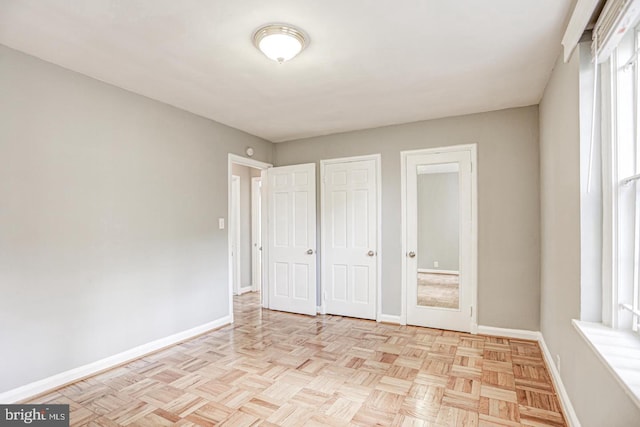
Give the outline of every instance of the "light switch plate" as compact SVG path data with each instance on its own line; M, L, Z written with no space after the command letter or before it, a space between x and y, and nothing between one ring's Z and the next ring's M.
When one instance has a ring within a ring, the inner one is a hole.
M218 221L218 225L220 230L224 229L225 227L225 219L223 218L219 218Z

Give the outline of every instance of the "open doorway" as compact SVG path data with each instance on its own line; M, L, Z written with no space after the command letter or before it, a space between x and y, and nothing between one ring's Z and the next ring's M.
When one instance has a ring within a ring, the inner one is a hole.
M263 305L262 290L263 275L262 268L262 223L263 219L262 204L262 171L271 165L251 159L229 154L228 171L229 176L228 197L228 231L229 271L230 313L234 312L233 298L248 293L253 293L249 298L256 299Z

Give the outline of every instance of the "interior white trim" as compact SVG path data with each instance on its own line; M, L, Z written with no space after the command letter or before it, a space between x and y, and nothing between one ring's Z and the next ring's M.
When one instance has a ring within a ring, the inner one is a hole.
M258 169L266 169L274 166L272 164L249 158L244 157L230 153L229 152L228 157L229 165L231 163L250 167Z
M264 170L274 166L272 164L240 156L229 152L228 158L227 208L227 231L228 277L228 288L229 296L228 307L230 318L230 323L233 323L233 279L230 273L233 267L232 258L232 243L231 228L228 221L231 217L231 199L232 193L231 189L232 183L232 165L236 164ZM266 294L268 284L263 275L263 290L262 294ZM267 237L263 227L262 243L263 247L267 242ZM266 218L267 213L263 213L263 219ZM263 250L263 261L265 258L265 254Z
M530 340L535 341L539 341L540 332L527 330L496 327L480 325L477 328L477 333L483 335L520 339Z
M23 401L27 399L56 389L71 383L127 363L155 352L227 325L231 323L231 316L226 316L214 321L141 345L125 351L55 375L25 385L0 394L0 402L8 404Z
M320 175L321 195L320 210L324 204L324 165L331 164L369 160L374 160L376 167L377 214L377 240L376 245L377 269L376 300L377 314L376 318L378 322L381 315L381 297L382 293L381 286L381 277L382 253L383 255L381 230L382 226L382 210L381 163L381 153L366 155L320 160ZM323 251L326 246L324 233L322 231L322 223L321 225L320 248L320 295L322 314L326 314L325 300L324 295L322 272L324 269L324 264ZM322 214L320 219L322 222Z
M478 333L478 322L477 318L478 308L477 272L478 266L478 183L477 172L478 168L477 151L477 143L456 145L435 148L401 151L401 216L402 250L400 254L402 270L401 295L401 325L407 325L407 305L406 301L407 293L406 261L407 245L407 226L406 222L407 210L407 202L406 197L407 187L406 176L408 156L416 154L431 154L462 151L469 151L471 158L471 235L471 270L470 274L472 301L472 310L470 330L472 334Z

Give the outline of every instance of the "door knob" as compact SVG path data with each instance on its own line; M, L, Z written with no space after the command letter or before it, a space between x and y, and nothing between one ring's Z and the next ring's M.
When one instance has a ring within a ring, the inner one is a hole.
M368 251L367 255L371 257L373 257L375 254L375 252L371 250L369 251Z
M408 253L408 255L410 258L414 258L416 256L415 252L412 251Z
M308 249L306 252L307 254L311 255L315 252L311 249Z

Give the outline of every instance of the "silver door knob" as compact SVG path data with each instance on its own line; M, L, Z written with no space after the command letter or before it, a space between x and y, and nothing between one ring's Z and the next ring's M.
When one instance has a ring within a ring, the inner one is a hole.
M315 252L311 249L308 249L306 252L307 254L311 255Z
M410 258L414 258L416 256L415 252L412 251L408 253L408 255Z
M367 255L371 257L373 257L375 254L375 252L371 250L369 251L368 251Z

